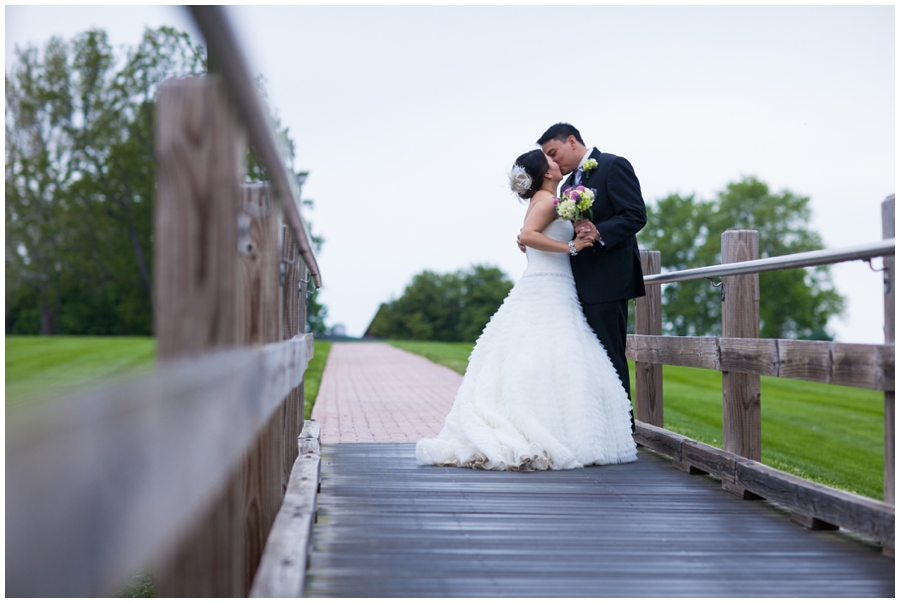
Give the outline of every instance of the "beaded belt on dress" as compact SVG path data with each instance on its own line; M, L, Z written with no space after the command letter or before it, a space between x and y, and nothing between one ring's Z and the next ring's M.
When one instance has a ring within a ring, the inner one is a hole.
M571 278L572 274L570 272L540 271L539 272L535 272L523 274L521 278L535 277L544 276L567 277Z

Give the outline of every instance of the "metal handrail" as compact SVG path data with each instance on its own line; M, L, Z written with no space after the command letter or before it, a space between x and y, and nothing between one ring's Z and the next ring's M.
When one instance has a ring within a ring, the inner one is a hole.
M246 129L250 140L273 186L276 202L281 204L287 225L310 272L317 287L321 288L321 276L315 256L310 243L311 239L297 209L300 202L299 187L285 166L264 106L258 95L247 63L223 7L206 5L191 5L189 10L195 22L206 40L208 51L223 79Z
M644 276L644 284L655 285L707 278L741 275L797 268L801 268L859 260L869 260L876 257L891 256L895 255L895 239L891 238L876 242L831 250L819 250L733 263L716 265Z

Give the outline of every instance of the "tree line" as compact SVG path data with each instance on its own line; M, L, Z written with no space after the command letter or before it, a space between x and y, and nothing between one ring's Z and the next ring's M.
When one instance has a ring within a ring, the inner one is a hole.
M445 274L440 274L427 270L415 276L398 299L381 304L366 333L367 337L455 342L467 342L476 340L489 319L496 311L512 287L512 283L501 270L495 267L477 265L468 269Z
M6 161L5 165L6 269L6 334L152 335L153 307L152 222L155 179L154 131L155 101L159 84L169 77L206 74L206 49L192 43L189 35L169 27L146 30L138 44L114 51L104 30L91 29L67 41L54 36L41 50L34 46L15 50L15 59L6 74ZM313 298L310 305L310 322L324 330L325 308ZM247 161L247 179L253 181L265 178L250 149ZM277 127L291 156L294 149L286 128ZM316 248L324 241L313 235Z
M728 228L758 229L760 258L822 249L822 238L809 227L811 212L808 198L788 191L772 192L767 185L753 176L729 183L713 199L703 200L693 195L674 194L647 204L648 223L638 235L640 248L660 251L663 273L721 263L721 235ZM468 271L440 274L426 270L415 276L399 298L382 304L367 331L366 336L399 339L474 342L513 284L500 269L477 266ZM844 298L835 290L828 265L813 268L760 273L760 336L764 338L833 339L826 323L844 310ZM662 292L663 332L667 335L717 335L721 333L721 300L719 290L705 279L665 285Z

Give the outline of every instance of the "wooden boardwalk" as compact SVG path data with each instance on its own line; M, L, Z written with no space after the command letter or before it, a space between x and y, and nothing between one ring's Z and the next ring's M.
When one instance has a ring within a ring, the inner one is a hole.
M654 597L711 596L894 597L894 561L882 555L879 547L846 533L810 531L791 522L788 513L764 501L744 501L721 489L717 479L675 471L667 458L640 448L638 463L575 470L522 473L416 466L413 443L383 442L361 443L349 433L347 442L323 444L321 490L304 595L334 597L485 596ZM336 376L340 354L329 360L321 387L325 388L330 369ZM361 404L358 413L375 412L375 405ZM373 420L356 420L357 425L371 426ZM383 356L395 365L397 358L393 353ZM421 369L413 377L422 383Z

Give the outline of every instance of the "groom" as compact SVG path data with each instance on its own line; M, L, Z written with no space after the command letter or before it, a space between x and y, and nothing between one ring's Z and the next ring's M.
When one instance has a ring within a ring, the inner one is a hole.
M628 306L628 300L646 295L636 235L646 224L647 218L639 182L630 163L625 158L586 147L578 130L570 124L560 122L550 127L537 141L543 151L557 163L564 175L569 174L561 189L581 185L597 192L592 207L593 221L584 220L574 223L576 236L592 239L595 243L570 259L577 291L587 320L604 347L630 399L630 379L625 355Z

